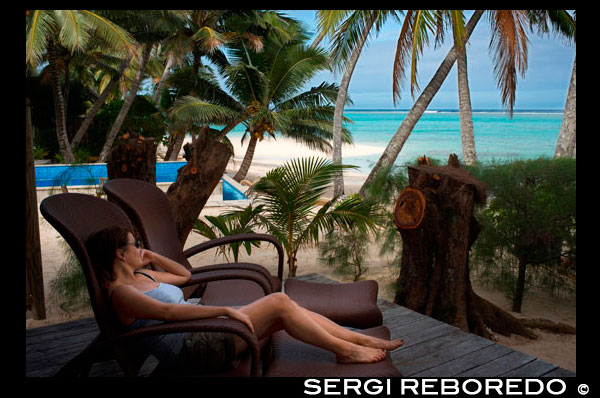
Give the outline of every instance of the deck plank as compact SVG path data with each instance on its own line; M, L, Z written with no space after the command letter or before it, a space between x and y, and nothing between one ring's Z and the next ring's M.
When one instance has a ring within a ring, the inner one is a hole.
M509 372L535 360L534 357L518 351L513 351L505 356L485 363L458 374L457 377L489 377L489 375L500 375Z
M405 345L390 353L394 365L407 377L453 377L457 376L514 377L573 377L575 373L472 334L466 333L455 327L379 298L377 302L383 314L383 323L390 330L391 338L405 338ZM35 377L53 376L66 362L76 355L98 335L98 327L93 317L49 326L26 330L26 376ZM115 360L95 364L91 369L90 376L124 376ZM140 376L149 376L157 363L156 357L150 356L140 371ZM309 274L297 278L318 283L338 283L321 275Z

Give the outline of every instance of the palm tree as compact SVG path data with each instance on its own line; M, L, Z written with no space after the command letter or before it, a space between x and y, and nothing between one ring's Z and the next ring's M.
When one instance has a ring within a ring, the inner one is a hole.
M60 84L57 54L57 46L63 46L71 52L84 50L93 36L101 38L105 48L117 49L122 52L132 52L135 41L130 35L115 23L97 13L86 10L33 10L27 12L26 45L26 64L35 69L46 54L52 79L56 120L56 131L61 155L65 162L72 163L74 159L67 133L65 100Z
M464 39L464 14L462 10L445 10L444 14L448 15L451 21L454 43L457 49L457 73L458 81L459 103L460 126L463 158L464 163L468 165L474 165L477 161L475 145L471 103L468 76L466 42Z
M168 79L169 73L168 69L177 61L180 67L185 67L185 57L181 56L186 53L191 53L191 64L195 75L199 74L203 66L203 57L218 64L227 56L220 50L227 45L238 45L247 51L261 52L264 46L263 37L270 32L284 41L289 41L297 33L298 29L296 22L278 13L270 11L242 10L193 10L185 12L187 22L185 28L166 40L165 44L167 63L157 86L154 97L157 104L161 95L161 91ZM178 153L185 136L184 132L178 130L172 132L167 153L172 159ZM174 99L172 95L166 103L171 104ZM190 94L190 90L185 94L179 92L178 96ZM176 86L177 91L181 88Z
M100 110L108 98L110 94L114 92L120 80L123 76L133 57L133 53L128 53L122 60L115 74L111 76L107 74L110 78L109 84L105 85L100 95L97 96L92 107L88 110L82 123L71 141L72 149L76 148L82 140L92 123L95 116Z
M331 146L328 141L332 137L331 122L333 108L331 104L338 94L338 90L334 84L323 84L301 92L301 87L318 71L327 68L327 60L319 50L305 48L294 43L288 43L264 51L264 63L260 64L255 60L256 68L266 73L250 74L241 74L241 83L235 76L233 80L244 86L250 85L256 88L246 95L244 101L249 118L243 122L246 126L246 132L250 137L247 150L239 170L233 178L237 181L244 179L249 169L257 143L262 140L267 132L274 137L276 132L285 137L289 137L312 148L327 151ZM351 143L350 133L346 130L343 138L346 143ZM249 64L239 65L235 67L250 68ZM257 80L249 83L248 78Z
M184 26L185 21L182 14L177 11L155 11L151 10L147 11L136 10L132 11L120 10L115 11L102 11L119 24L130 30L132 34L141 45L141 53L135 77L129 90L126 96L122 107L113 124L102 149L99 156L98 162L105 162L112 148L113 142L120 130L140 86L142 80L145 76L145 69L150 57L153 46L173 33Z
M495 72L496 80L501 92L502 101L512 116L515 99L517 72L523 75L527 64L527 37L523 27L528 13L522 10L489 10L488 14L492 30L492 38L489 46L494 50ZM360 194L365 196L365 186L370 182L381 167L388 167L393 164L412 130L441 86L458 56L457 44L455 44L440 65L432 78L404 119L361 188ZM419 55L427 41L427 34L431 29L431 25L427 25L425 17L416 12L412 16L408 11L399 37L394 70L394 86L393 91L394 101L400 98L400 83L404 76L405 66L410 58L411 72L411 90L413 94L416 87L416 61ZM475 26L485 10L476 10L471 17L464 30L463 43L467 42Z
M575 57L573 65L564 113L554 155L554 158L565 157L576 158L576 59ZM575 12L571 15L565 10L529 10L531 27L536 26L539 32L543 34L548 33L551 29L565 39L570 43L576 44L576 29Z
M339 70L343 68L344 72L341 81L335 108L333 127L333 164L342 164L342 129L343 113L350 81L361 52L374 28L375 32L379 31L389 15L397 16L394 10L363 10L351 12L347 10L321 10L317 12L318 24L320 33L311 46L316 47L323 37L328 34L333 36L332 49L332 65ZM339 196L344 194L343 174L339 173L336 177L334 184L334 195ZM336 31L334 29L344 20Z
M332 135L333 102L337 94L337 87L333 84L322 83L305 91L301 91L302 85L319 70L327 67L327 61L322 50L307 48L296 42L282 43L278 39L267 38L262 53L257 54L240 47L232 50L232 58L239 61L233 64L225 57L216 60L218 69L231 95L220 89L217 82L201 75L192 75L196 85L195 94L198 98L184 97L177 101L171 109L171 115L179 117L180 122L209 120L201 115L209 104L227 106L231 112L238 115L232 119L246 127L246 134L250 139L247 150L239 170L233 178L237 181L244 179L248 171L258 142L263 140L266 134L275 137L276 133L293 139L315 149L326 151L331 147L328 141ZM344 142L351 143L351 133L344 129ZM236 126L226 125L227 131L222 130L221 137Z
M319 209L317 203L318 199L329 189L337 172L341 170L356 167L344 165L335 165L329 159L315 158L293 159L281 166L270 171L250 188L247 194L254 199L254 203L264 208L264 212L259 217L258 222L282 243L288 257L289 277L295 277L297 269L297 253L304 246L318 241L320 233L326 233L336 227L346 230L353 228L363 231L375 231L382 221L378 206L355 195L335 203L340 198L336 197L326 203Z

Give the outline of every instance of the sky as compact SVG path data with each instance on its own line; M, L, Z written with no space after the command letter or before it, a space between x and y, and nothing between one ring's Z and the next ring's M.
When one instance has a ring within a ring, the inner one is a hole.
M528 54L528 66L524 77L518 76L516 93L515 110L563 110L576 51L575 45L553 35L540 36L527 30L529 39ZM401 100L394 106L392 98L392 79L393 63L401 23L389 18L379 35L371 37L366 48L362 52L352 76L348 93L354 104L345 109L410 109L420 92L413 99L407 82L402 85ZM472 109L502 109L501 94L494 77L493 56L489 49L490 33L488 20L485 13L476 26L467 46L468 72ZM451 34L446 34L446 43L435 49L432 41L419 60L418 69L419 85L421 89L426 86L451 47ZM458 109L458 98L456 64L429 106L429 110L442 109ZM280 10L285 14L301 21L312 34L312 38L316 37L316 10ZM324 81L339 83L341 79L341 73L335 75L330 71L319 72L307 85L314 86ZM467 20L473 12L466 12Z

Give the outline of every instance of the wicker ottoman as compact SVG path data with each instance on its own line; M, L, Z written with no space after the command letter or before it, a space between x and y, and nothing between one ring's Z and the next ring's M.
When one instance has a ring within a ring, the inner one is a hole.
M382 314L377 304L378 283L372 280L365 280L353 283L322 283L310 282L294 279L286 279L284 289L287 295L301 306L312 311L320 314L343 326L365 329L382 325Z

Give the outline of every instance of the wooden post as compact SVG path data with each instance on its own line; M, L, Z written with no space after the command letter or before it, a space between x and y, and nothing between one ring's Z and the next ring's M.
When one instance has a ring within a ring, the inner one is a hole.
M35 184L35 172L33 156L33 139L31 119L30 102L28 98L26 101L26 310L32 309L34 319L45 319L46 315L44 289L39 228L39 221L37 207L37 198Z

